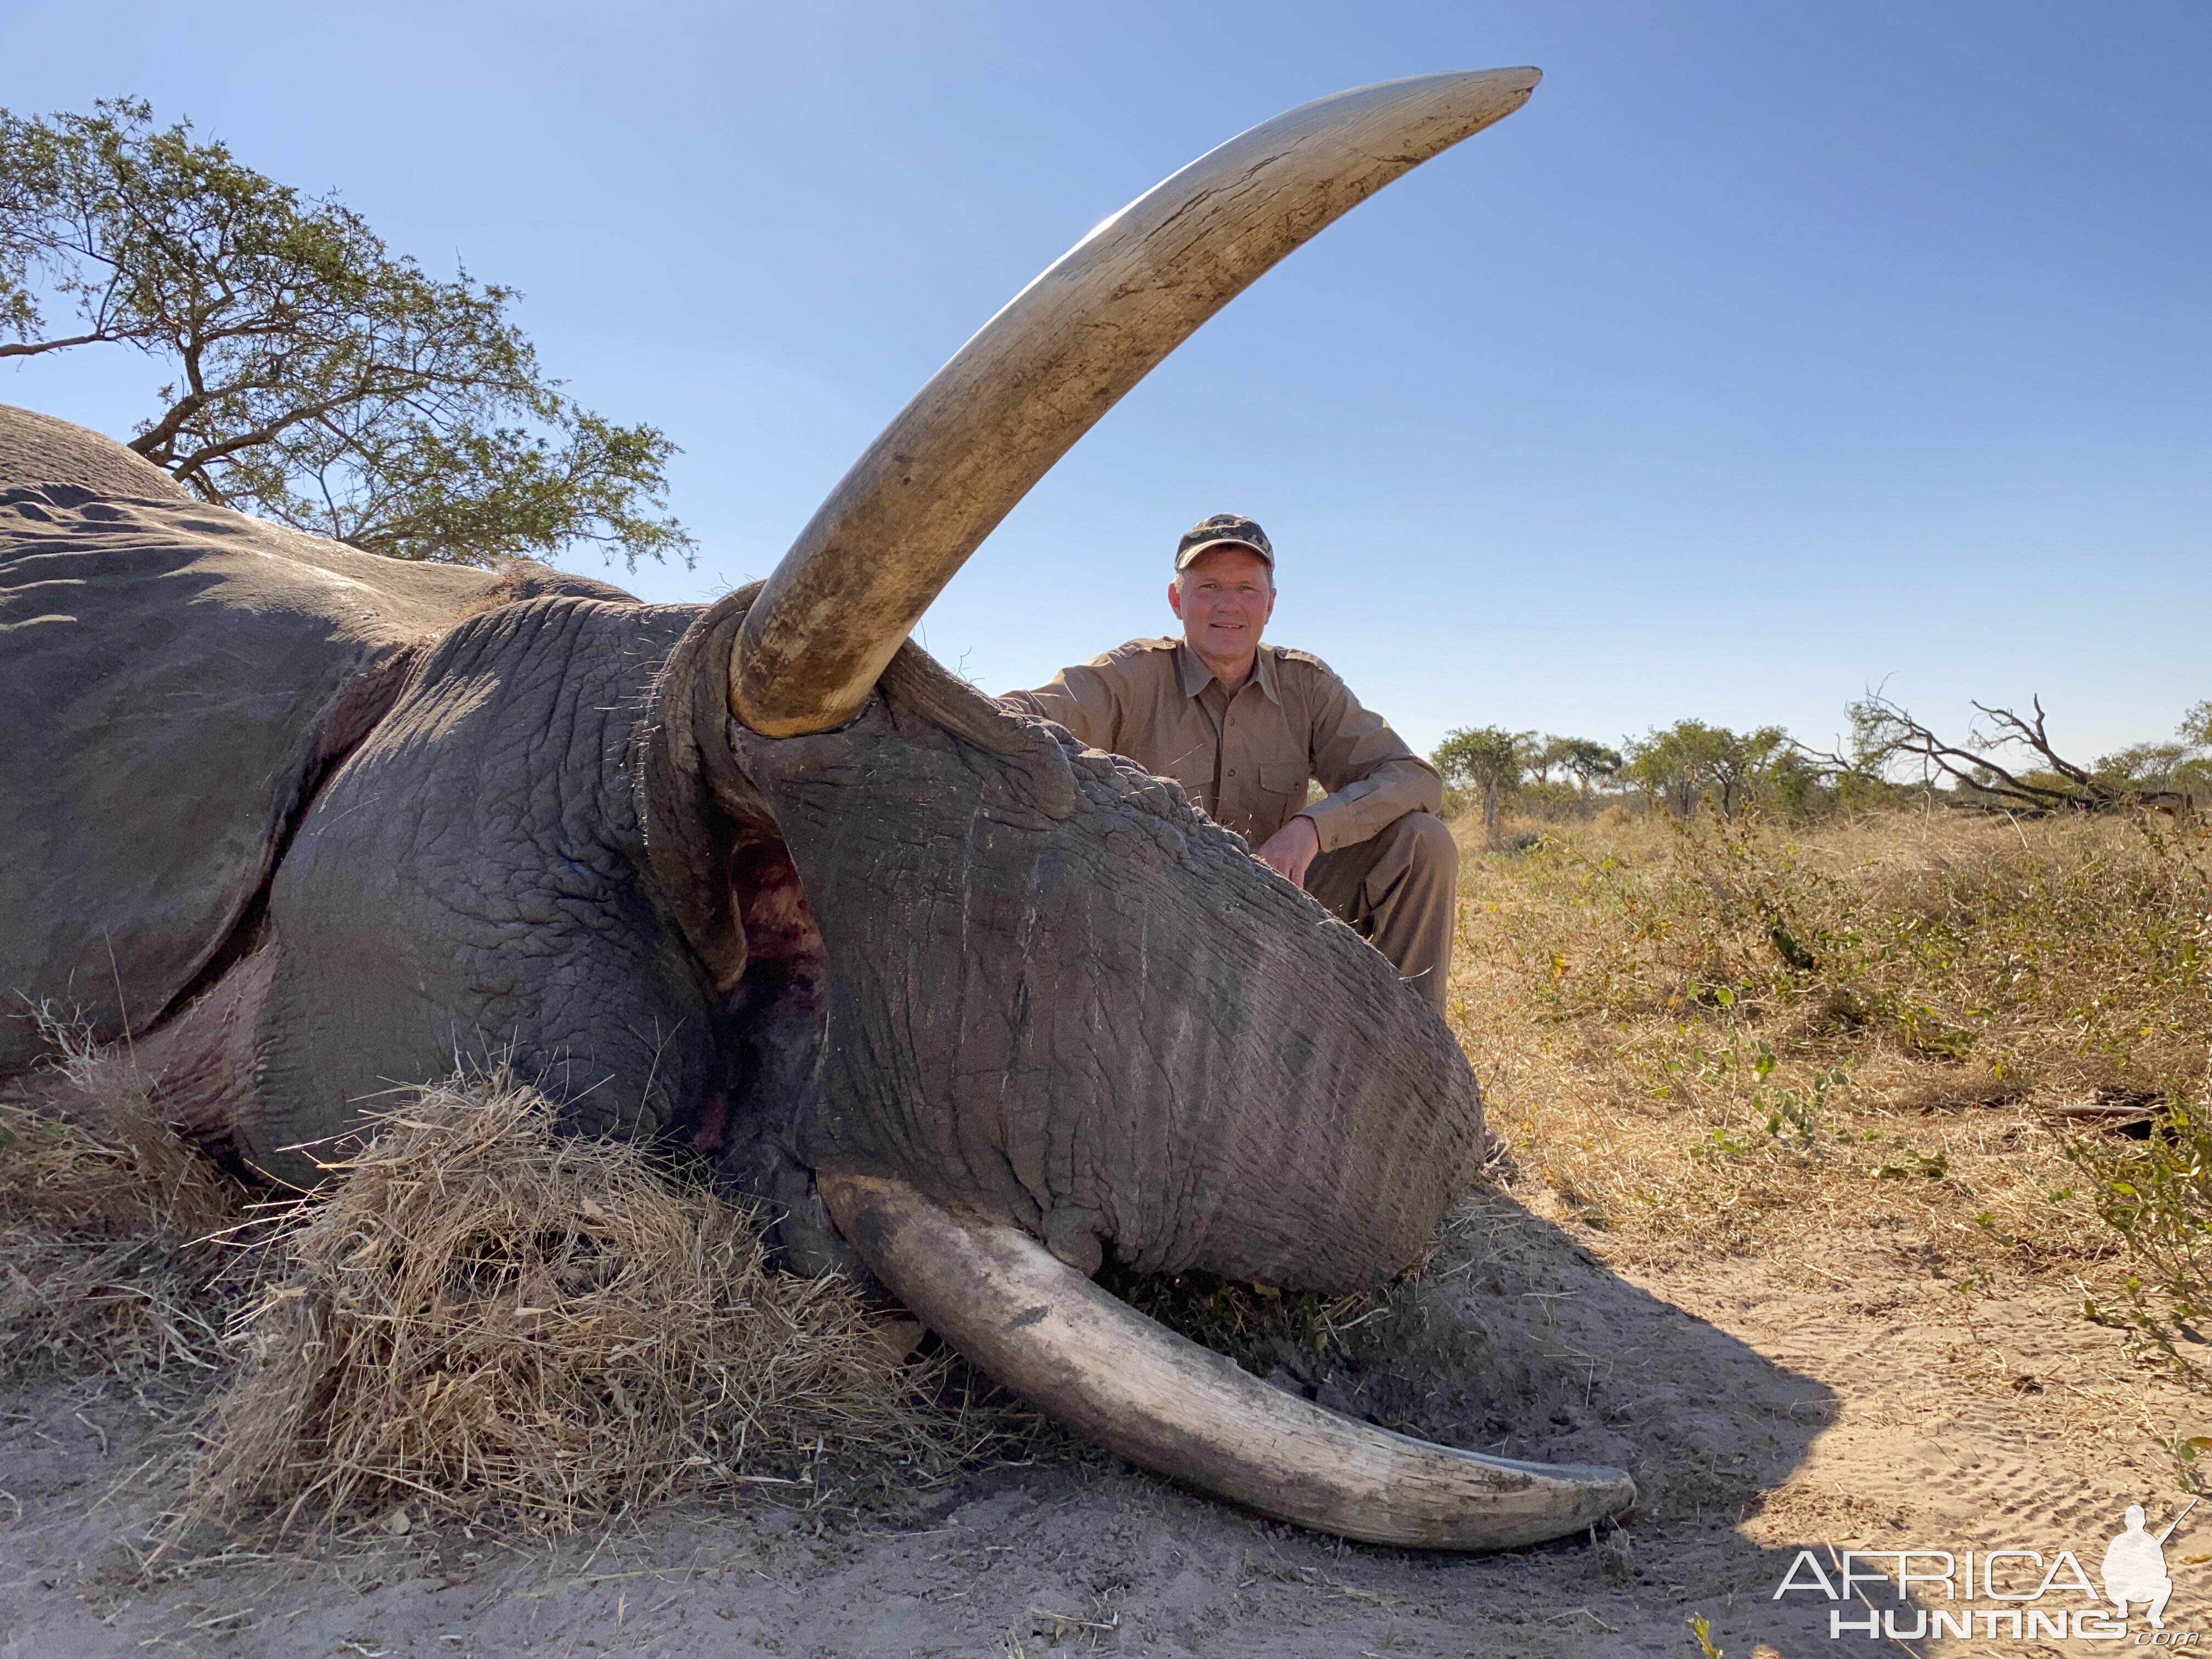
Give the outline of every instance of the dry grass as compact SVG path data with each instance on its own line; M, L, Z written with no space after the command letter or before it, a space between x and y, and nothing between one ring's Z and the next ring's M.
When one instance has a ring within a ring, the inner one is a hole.
M1616 1260L1741 1252L1808 1259L1843 1240L1905 1253L1957 1286L2059 1270L2109 1285L2124 1269L2120 1237L2100 1220L2090 1182L2067 1152L2088 1130L2064 1111L2100 1101L2156 1104L2200 1094L2212 1048L2212 835L2167 823L1888 816L1808 829L1656 821L1553 828L1528 852L1467 855L1453 1017L1486 1088L1495 1126L1545 1204L1599 1236Z
M246 1197L155 1117L128 1049L99 1050L78 1032L50 1028L58 1058L26 1098L0 1101L0 1366L17 1373L36 1370L114 1372L129 1377L177 1370L212 1371L222 1362L225 1311L250 1291L252 1269L219 1235L240 1222Z
M873 1311L847 1281L798 1279L769 1269L747 1213L658 1167L638 1148L561 1138L541 1097L505 1079L431 1091L387 1118L323 1194L272 1212L223 1178L155 1117L127 1048L104 1051L58 1030L58 1060L27 1097L0 1103L0 1359L10 1370L132 1376L180 1369L206 1379L232 1373L211 1411L173 1541L210 1522L233 1532L319 1531L399 1511L502 1516L550 1529L680 1494L750 1486L811 1504L829 1500L832 1469L845 1495L937 1472L1002 1438L1014 1425L1002 1413L969 1413L942 1358L910 1358L915 1326Z
M945 1456L949 1426L922 1397L940 1380L938 1363L907 1361L908 1328L871 1312L849 1283L772 1273L746 1216L702 1189L672 1182L634 1147L559 1137L543 1099L508 1079L436 1091L386 1119L328 1196L304 1205L266 1249L283 1254L285 1277L240 1322L251 1359L216 1411L186 1519L327 1524L425 1509L471 1516L494 1510L548 1528L677 1495L762 1481L805 1499L818 1492L825 1455L857 1448L877 1476Z

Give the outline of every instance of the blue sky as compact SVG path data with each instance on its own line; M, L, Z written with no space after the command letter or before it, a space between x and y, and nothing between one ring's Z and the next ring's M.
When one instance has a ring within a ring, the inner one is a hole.
M526 290L520 320L586 405L661 425L681 446L672 501L702 543L698 566L615 575L653 599L703 599L766 570L868 439L982 320L1101 217L1236 131L1331 90L1438 69L1536 64L1547 77L1527 109L1389 188L1261 281L1124 401L1012 515L925 619L925 643L991 690L1031 683L1134 635L1169 631L1164 591L1175 536L1217 509L1256 515L1282 559L1274 638L1319 652L1421 747L1455 725L1494 723L1612 739L1684 716L1830 737L1844 702L1875 681L1939 724L2040 691L2063 744L2086 754L2166 732L2212 685L2212 7L1966 3L1117 4L431 5L15 8L0 63L0 103L27 115L134 93L289 184L337 191L403 251ZM160 378L148 361L113 348L0 367L0 398L125 434Z

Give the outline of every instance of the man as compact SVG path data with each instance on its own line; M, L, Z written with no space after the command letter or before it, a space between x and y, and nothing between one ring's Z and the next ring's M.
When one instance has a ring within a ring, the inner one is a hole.
M1457 847L1435 813L1443 800L1440 778L1317 657L1261 642L1275 603L1274 557L1267 535L1253 520L1225 513L1206 520L1181 538L1167 598L1182 628L1182 639L1137 640L1058 676L1044 688L1008 694L1009 705L1060 723L1085 744L1125 756L1157 775L1172 778L1217 821L1244 836L1259 857L1367 938L1442 1012L1453 930ZM1329 793L1309 803L1310 777Z

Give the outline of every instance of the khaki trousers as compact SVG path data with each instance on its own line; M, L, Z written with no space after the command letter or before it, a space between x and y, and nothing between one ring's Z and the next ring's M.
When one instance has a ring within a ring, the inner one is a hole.
M1373 945L1440 1012L1443 1012L1455 921L1458 850L1443 822L1425 811L1413 811L1396 819L1373 837L1316 855L1307 870L1304 889Z

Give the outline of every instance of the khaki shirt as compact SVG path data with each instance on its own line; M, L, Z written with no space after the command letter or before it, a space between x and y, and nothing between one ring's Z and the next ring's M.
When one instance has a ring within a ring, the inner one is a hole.
M1059 722L1085 744L1127 757L1156 775L1173 778L1212 817L1259 847L1298 814L1313 820L1323 853L1367 840L1410 811L1437 811L1442 801L1441 779L1319 659L1305 653L1261 643L1254 676L1231 696L1185 642L1164 638L1135 641L1060 674L1042 689L1009 693L1002 701L1024 712ZM1308 805L1310 777L1329 793Z

